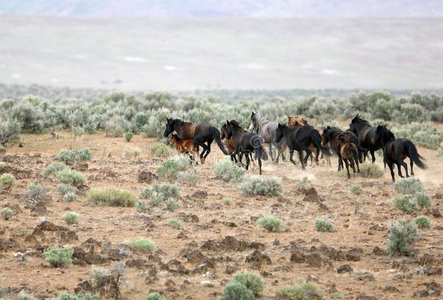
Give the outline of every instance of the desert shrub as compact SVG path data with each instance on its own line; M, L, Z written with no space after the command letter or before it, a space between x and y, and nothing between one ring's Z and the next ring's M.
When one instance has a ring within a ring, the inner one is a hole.
M3 184L11 185L14 184L15 180L15 177L12 175L8 173L4 173L0 178L0 183Z
M171 218L167 220L167 224L172 227L176 229L178 229L182 227L183 223L181 220L175 218Z
M131 132L126 132L124 135L125 140L128 142L130 142L133 137L133 133Z
M58 194L62 196L69 193L74 193L74 195L77 191L77 188L69 184L58 184L56 188Z
M154 292L156 293L152 293L147 296L146 300L165 300L167 299L159 294L160 293Z
M106 137L121 137L123 134L123 129L119 123L115 120L110 120L105 123L105 133Z
M418 192L424 191L421 183L419 179L414 177L410 177L408 178L401 178L397 180L394 184L394 189L398 192L402 194L408 194L412 195Z
M353 194L359 195L363 193L363 190L360 184L356 184L352 185L349 189Z
M166 207L168 211L174 211L180 207L180 206L176 200L172 199L168 199L165 204L166 204Z
M139 148L127 146L124 149L124 158L129 160L132 159L136 159L140 156L141 152Z
M50 189L49 187L46 187L40 184L32 184L28 186L28 191L23 194L23 198L27 205L31 207L33 207L40 203L44 203L50 201L51 197L48 193Z
M282 191L282 187L281 180L275 177L248 176L240 186L239 188L242 194L252 196L260 195L265 196L276 196L280 195Z
M429 112L427 112L425 108L418 104L417 104L403 103L405 104L401 104L400 109L393 111L392 116L393 121L400 124L404 124L412 122L423 122L429 120Z
M193 168L184 172L180 172L178 176L178 181L189 186L194 186L200 181L201 175L200 177L200 173L197 169Z
M227 284L224 289L224 291L220 298L220 300L231 300L235 299L248 300L253 300L254 296L252 292L246 287L242 284L238 282L234 282Z
M150 148L150 155L154 157L158 157L162 158L170 156L172 152L169 146L165 145L164 143L156 142L157 143L153 143Z
M333 227L332 223L326 220L318 219L316 219L315 222L315 229L320 232L332 232L334 231L334 227Z
M77 159L81 161L89 161L91 159L92 155L89 149L87 148L80 148L75 151L76 156L76 160Z
M226 182L230 182L233 181L237 182L242 180L244 174L245 174L246 170L235 165L229 160L225 159L225 160L218 161L215 165L214 171L217 178L221 179Z
M73 162L75 161L77 157L75 152L70 150L61 150L56 157L56 160L61 161L66 163L67 162Z
M443 160L443 148L438 148L436 155L437 158L441 160Z
M431 205L431 200L427 193L423 191L419 191L421 192L417 192L414 196L414 199L417 204L420 208L429 208Z
M443 135L438 129L434 127L429 123L422 123L412 122L412 123L392 128L393 132L397 138L406 138L410 140L414 143L427 148L434 149L438 149L440 145L443 140Z
M339 292L335 292L331 294L331 297L335 299L339 299L343 298L343 295Z
M69 225L78 224L78 214L70 212L66 212L62 217L62 221L63 220Z
M303 191L307 190L309 183L308 177L304 177L301 179L296 180L295 191L299 193L299 192L303 192Z
M400 195L394 198L394 205L399 209L407 213L412 213L418 210L417 205L412 195Z
M71 192L66 193L63 197L63 200L66 202L71 202L76 200L77 199L77 195Z
M5 120L0 117L0 145L4 146L8 143L12 143L17 142L20 140L20 133L21 127L19 123L15 120Z
M0 163L0 170L4 168L6 165L5 163L1 162Z
M190 162L187 158L183 157L174 157L176 158L169 159L163 162L161 166L157 168L157 175L159 179L168 180L174 180L178 178L179 174L179 172L183 171L190 166Z
M378 178L383 176L384 175L384 171L377 165L372 163L363 162L365 163L360 164L360 176L366 178Z
M143 128L142 127L146 125L148 121L148 116L144 113L140 112L136 114L135 118L135 122L137 130L138 131L139 131Z
M258 296L263 289L263 283L262 279L258 276L252 273L235 273L233 277L234 282L238 282L242 284L253 293L254 296Z
M77 295L66 294L62 294L56 299L59 300L100 300L100 297L96 295L77 294Z
M63 248L51 248L44 251L43 254L44 258L54 267L62 267L68 265L72 263L72 259L71 259L74 252L74 249L71 247L67 247Z
M228 198L223 198L222 200L225 205L230 205L231 204L231 200Z
M28 294L23 291L21 291L18 295L17 299L20 300L34 300L37 298L35 298L31 295Z
M85 181L85 177L80 173L76 171L69 169L65 169L56 173L56 177L63 183L72 185L77 186L83 185Z
M159 201L163 201L167 199L172 198L174 199L180 197L180 192L178 186L174 184L153 184L150 188L146 188L142 190L140 197L145 199L150 198L150 199L155 198L157 198L161 200Z
M286 299L295 300L321 299L322 295L318 288L315 284L309 282L305 282L299 281L294 286L284 287L277 290L276 294L280 297L282 297Z
M138 200L135 205L137 211L141 211L144 210L146 206L145 205L145 201L141 200Z
M409 223L404 220L399 221L391 224L388 235L388 248L387 250L390 255L409 255L411 252L410 245L415 242L419 239L417 232L417 228L415 224L411 222Z
M137 201L137 197L131 193L127 191L110 188L112 189L100 190L95 189L88 191L87 196L87 201L92 202L98 205L106 206L127 207L134 207Z
M8 220L14 215L14 211L10 210L12 209L6 208L4 208L0 210L0 214L1 214L4 220Z
M266 216L268 217L263 217L257 220L257 222L259 225L261 227L271 232L278 232L282 231L282 224L281 220L273 216Z
M142 239L137 239L130 243L129 246L133 251L140 252L151 252L157 249L157 248L154 242L153 242L148 239L140 238Z
M52 174L56 174L58 172L67 169L69 169L70 168L63 163L55 162L53 162L44 169L43 168L42 174L46 176L48 176Z
M428 217L422 216L420 216L414 219L414 223L415 223L417 227L422 229L423 228L429 229L431 226L431 222Z

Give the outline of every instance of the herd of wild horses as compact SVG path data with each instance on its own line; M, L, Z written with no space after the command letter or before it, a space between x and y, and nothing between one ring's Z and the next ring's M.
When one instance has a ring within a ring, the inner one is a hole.
M358 115L352 119L349 129L344 131L333 127L319 128L309 125L307 121L294 116L288 116L288 125L268 121L257 112L253 111L251 115L251 124L248 130L242 128L236 120L227 121L220 130L207 124L193 124L177 119L167 119L166 129L164 133L165 137L175 131L171 139L171 145L175 143L178 153L190 154L194 161L198 156L202 164L211 151L211 144L214 140L225 155L230 155L232 161L243 166L248 169L251 162L255 159L258 163L260 176L262 172L262 160L267 160L268 156L263 146L264 142L269 144L269 153L272 160L277 164L280 156L285 160L284 152L289 148L289 160L295 165L296 163L293 158L294 151L297 151L302 168L305 169L309 157L318 164L320 154L330 167L331 152L338 156L338 171L344 168L343 161L346 167L348 179L350 177L349 166L356 172L360 172L359 164L366 160L369 151L373 164L375 160L374 151L383 149L384 164L389 166L393 182L395 181L394 172L394 164L397 165L399 177L403 177L401 166L405 169L406 177L409 177L408 167L404 160L407 156L410 160L410 171L412 176L414 163L422 169L427 168L423 162L423 157L419 155L415 146L409 139L396 139L393 133L384 126L379 125L375 127ZM273 156L273 145L278 152ZM204 150L198 155L200 146ZM243 164L243 156L246 160L246 164Z

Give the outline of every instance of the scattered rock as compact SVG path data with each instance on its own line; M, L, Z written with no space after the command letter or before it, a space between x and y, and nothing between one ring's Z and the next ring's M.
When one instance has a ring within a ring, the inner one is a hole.
M255 250L254 252L246 256L245 262L251 263L251 267L256 269L260 269L263 264L272 264L271 260L268 255L262 254L259 250Z
M377 300L377 298L373 296L360 295L356 297L356 300Z
M305 261L305 257L304 253L300 250L296 250L292 252L290 259L291 262L297 263L301 263Z
M235 266L229 265L228 264L225 270L225 273L228 274L232 274L237 272L241 269Z
M68 230L69 231L60 231L60 240L65 243L70 243L70 242L79 240L78 235L77 236L76 232Z
M346 259L350 261L359 261L361 259L362 249L358 248L352 248L346 252Z
M14 214L22 213L22 210L19 204L15 204L11 206L8 207L14 212Z
M375 281L375 279L373 275L371 273L367 272L364 272L359 275L358 275L357 279L361 281Z
M432 217L438 218L442 217L442 215L439 209L437 208L433 208L432 210L431 208L431 214L434 216Z
M208 196L208 192L206 191L197 191L193 193L191 197L193 198L202 199L206 199Z
M184 213L179 213L179 217L185 222L192 223L198 223L199 221L199 217L194 214L190 214L188 215Z
M43 231L66 231L67 229L67 228L62 226L56 225L53 223L48 221L44 221L38 225L37 224L37 228L41 229Z
M375 255L380 256L382 256L386 255L386 251L383 249L382 249L377 246L375 246L372 253Z
M146 260L144 259L131 259L127 261L126 260L125 266L130 268L145 269L148 264Z
M314 187L310 187L312 188L304 189L303 192L305 196L303 200L303 201L312 202L320 202L321 200L319 195L318 194L318 193Z
M306 262L308 263L310 267L315 267L317 268L322 266L322 264L323 260L319 254L315 253L311 254L310 254L305 257Z
M337 270L337 272L341 274L342 273L349 273L353 272L353 271L352 267L348 264L347 264L340 266Z
M393 286L385 286L387 287L383 288L384 293L385 292L400 293L400 290L397 288Z
M413 295L415 297L419 297L436 296L440 296L441 294L441 285L438 283L434 281L428 283L424 283L424 284L426 287L426 289L424 290L419 290L414 292Z
M141 183L146 183L150 184L151 183L158 178L156 175L149 171L144 170L138 174L138 182Z
M43 203L38 203L33 207L32 207L31 211L31 215L34 216L43 216L47 214L48 212L47 208L46 207Z

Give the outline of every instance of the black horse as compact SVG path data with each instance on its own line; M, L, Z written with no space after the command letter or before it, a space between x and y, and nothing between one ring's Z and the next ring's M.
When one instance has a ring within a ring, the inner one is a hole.
M250 162L249 155L254 152L255 158L258 162L259 168L259 174L262 175L262 159L266 161L268 157L266 152L262 146L262 141L260 137L255 133L249 132L242 128L236 120L230 120L232 121L227 121L226 126L227 136L225 137L229 140L233 137L235 149L233 155L240 154L240 162L244 153L246 157L246 169L248 169Z
M318 164L318 157L320 152L327 156L331 155L328 148L321 145L321 137L318 131L313 127L309 125L305 125L301 127L289 127L283 124L279 124L276 134L276 141L278 142L284 137L286 138L287 144L290 151L290 160L294 165L297 163L293 160L293 156L294 150L298 152L300 161L302 165L302 169L305 169L307 162L308 157L313 153L309 148L310 145L313 145L316 150L316 155L315 160ZM303 158L303 150L307 154L305 158Z
M413 168L414 163L420 168L424 169L427 167L422 160L425 159L420 155L419 155L415 146L410 140L402 138L396 139L393 133L388 129L384 126L379 125L376 129L376 133L378 138L380 139L383 146L383 151L384 163L388 165L391 173L392 181L395 182L393 167L394 169L393 164L396 164L398 168L398 176L403 177L401 170L402 165L405 169L406 173L406 177L409 177L407 165L403 160L407 157L410 159L411 175L414 175Z
M360 147L367 149L364 153L364 160L366 160L368 150L371 154L372 158L372 163L376 162L375 161L375 157L374 152L382 148L381 140L377 138L376 127L372 127L368 121L361 119L359 115L356 115L352 120L350 124L350 128L352 132L357 135L359 141ZM362 163L362 159L360 155L360 160Z
M220 131L216 128L206 124L194 124L183 121L179 119L174 119L170 118L172 119L167 119L166 127L164 132L164 136L166 137L175 130L177 132L177 136L181 139L193 139L198 151L200 145L203 149L200 158L201 162L204 163L205 159L209 154L211 150L211 143L215 140L222 151L225 155L229 154L225 149L222 142L220 138Z

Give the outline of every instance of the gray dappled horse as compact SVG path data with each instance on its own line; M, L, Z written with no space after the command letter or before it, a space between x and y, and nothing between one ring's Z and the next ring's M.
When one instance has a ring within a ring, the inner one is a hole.
M287 147L285 138L281 139L279 143L276 142L276 134L278 127L278 122L271 122L267 120L262 116L258 112L252 111L251 118L251 124L248 130L257 133L259 137L263 139L264 143L269 143L269 151L271 158L274 162L278 163L280 154L282 155L282 159L285 160L284 152ZM278 153L275 160L272 151L272 144L278 149Z

